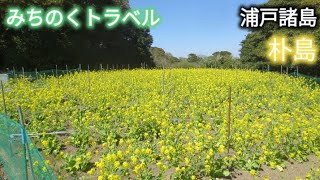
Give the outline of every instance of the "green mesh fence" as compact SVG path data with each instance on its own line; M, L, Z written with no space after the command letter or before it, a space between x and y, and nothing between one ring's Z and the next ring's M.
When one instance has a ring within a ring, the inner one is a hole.
M29 72L12 72L12 71L5 74L8 74L10 78L19 77L24 75L26 77L33 78L35 79L42 76L57 76L64 75L70 73L79 72L79 69L61 70L52 69L50 70L39 71Z
M18 123L1 114L0 115L0 180L4 179L13 180L22 180L26 179L30 180L54 180L56 179L53 172L50 167L46 165L42 156L36 147L32 143L30 139L27 135L22 136L25 132L24 128Z
M289 75L297 77L303 77L309 80L314 81L318 83L320 83L320 78L315 78L317 77L310 76L295 72L291 73Z

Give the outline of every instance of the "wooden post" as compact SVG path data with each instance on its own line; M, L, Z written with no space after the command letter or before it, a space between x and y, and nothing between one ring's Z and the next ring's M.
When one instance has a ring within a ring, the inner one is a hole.
M79 71L81 72L82 71L81 66L81 64L79 64Z
M268 63L267 67L268 65L268 72L270 72L270 65Z
M90 65L88 63L88 71L90 71Z
M38 72L36 67L35 69L36 79L38 79Z
M228 105L229 103L228 110L228 155L230 152L230 148L231 132L231 97L232 99L231 94L231 92L232 90L230 85L229 92L229 96Z
M68 65L66 65L66 70L68 75L69 74L68 69Z
M7 116L6 104L5 99L4 88L2 80L1 82L1 88L2 94L3 106L5 115Z
M130 64L128 64L128 70L130 70Z
M25 76L24 67L22 67L22 71L23 77Z
M100 65L100 69L102 72L103 68L103 65L101 63Z
M56 70L55 68L56 72L56 77L58 77L58 66L56 64Z
M286 68L286 73L288 76L289 70L288 65Z
M16 77L15 67L13 65L13 74L14 80Z

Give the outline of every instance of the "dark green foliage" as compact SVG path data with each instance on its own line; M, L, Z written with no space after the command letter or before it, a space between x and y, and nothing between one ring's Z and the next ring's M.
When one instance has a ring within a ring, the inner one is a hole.
M179 60L179 59L175 57L171 54L170 53L166 53L162 48L155 47L149 48L152 55L153 61L154 59L154 65L155 63L156 67L164 68L165 67L172 67L172 64L180 61Z
M200 61L200 59L196 54L192 53L188 55L187 61L190 62L196 62Z

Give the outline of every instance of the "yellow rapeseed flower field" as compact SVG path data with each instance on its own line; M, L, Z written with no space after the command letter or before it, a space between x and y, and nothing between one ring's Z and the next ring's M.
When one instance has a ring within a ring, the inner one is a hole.
M27 133L41 133L59 131L75 132L66 136L45 135L33 139L36 145L41 148L47 160L51 161L50 165L59 177L83 176L94 179L112 179L135 178L150 179L154 177L168 177L180 179L199 179L203 177L228 177L231 169L245 169L255 176L262 165L280 169L285 167L284 162L291 159L303 162L309 154L320 155L320 87L301 79L278 74L244 70L188 69L170 69L166 70L130 70L76 73L58 77L47 77L31 82L25 78L12 80L5 87L9 116L18 120L16 109L20 104L25 115ZM229 138L228 125L229 90L231 86L231 129Z

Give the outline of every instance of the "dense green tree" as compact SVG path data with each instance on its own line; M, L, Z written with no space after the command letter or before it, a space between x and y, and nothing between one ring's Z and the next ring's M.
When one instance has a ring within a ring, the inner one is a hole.
M173 64L179 62L179 59L175 57L171 54L170 53L166 53L162 48L154 47L153 46L150 50L153 59L156 66L157 67L172 67Z
M222 64L224 61L231 60L233 58L232 55L232 53L227 51L217 51L219 52L215 52L212 54L212 58L216 60L221 62Z
M201 60L201 58L196 55L197 54L191 53L188 55L187 61L190 62L197 62Z

